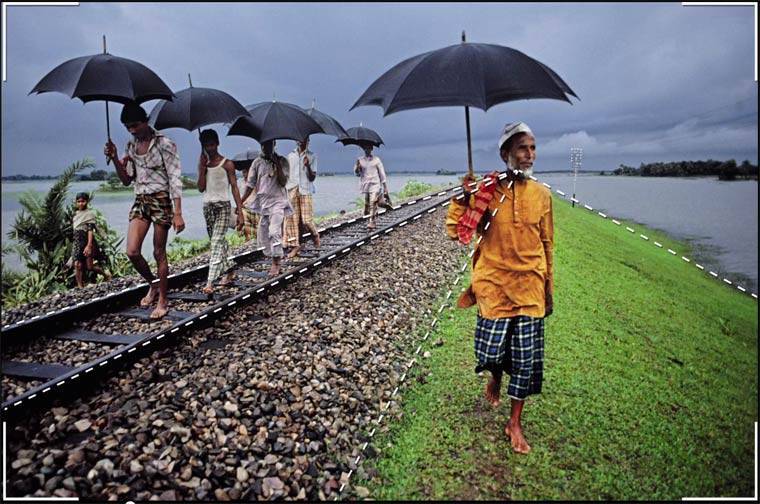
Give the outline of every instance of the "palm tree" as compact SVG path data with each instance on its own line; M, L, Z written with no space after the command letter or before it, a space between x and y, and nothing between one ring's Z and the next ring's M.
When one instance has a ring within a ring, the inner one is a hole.
M43 200L37 193L29 192L22 195L19 200L22 210L16 219L8 236L14 239L21 245L18 249L30 269L41 270L49 270L57 265L52 263L68 250L71 245L73 206L67 203L67 195L69 187L77 172L95 167L95 161L89 157L68 166L47 194ZM36 261L33 256L36 252Z

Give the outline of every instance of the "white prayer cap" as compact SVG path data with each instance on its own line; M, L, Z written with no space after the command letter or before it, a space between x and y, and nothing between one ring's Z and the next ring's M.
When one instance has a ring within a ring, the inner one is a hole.
M501 149L505 142L511 137L517 134L522 133L527 133L534 137L532 130L524 122L508 123L504 128L498 144L498 148Z

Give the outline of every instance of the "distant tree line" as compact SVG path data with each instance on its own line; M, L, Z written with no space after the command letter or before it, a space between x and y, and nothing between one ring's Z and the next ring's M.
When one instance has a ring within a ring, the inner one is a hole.
M109 172L105 170L92 170L89 175L85 174L78 174L75 180L82 181L104 181L109 179ZM115 172L110 172L113 173L115 176Z
M92 170L89 175L84 173L75 175L72 181L104 181L109 179L109 173L105 170ZM49 180L58 179L60 176L30 175L24 175L18 174L16 175L2 176L2 180L14 181L37 180ZM115 171L110 173L116 176Z
M622 164L611 173L615 175L642 176L651 177L665 176L674 177L705 176L717 176L720 180L753 179L758 179L758 166L751 163L746 159L739 166L734 159L723 161L709 159L705 161L682 161L672 162L642 163L636 168Z
M14 181L31 180L51 180L59 178L56 176L28 175L21 175L17 174L17 175L2 176L2 180Z

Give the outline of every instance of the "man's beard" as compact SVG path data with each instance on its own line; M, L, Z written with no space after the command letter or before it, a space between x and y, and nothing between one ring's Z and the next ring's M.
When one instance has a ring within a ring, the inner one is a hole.
M518 169L514 168L509 164L508 168L513 174L517 178L521 180L525 180L530 178L533 174L533 167L523 170Z
M531 166L530 168L523 170L517 170L517 174L518 178L525 180L525 179L529 179L533 174L533 167Z

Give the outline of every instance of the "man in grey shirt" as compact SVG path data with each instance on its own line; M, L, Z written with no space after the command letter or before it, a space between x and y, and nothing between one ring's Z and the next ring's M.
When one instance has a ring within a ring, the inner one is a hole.
M246 183L246 190L241 200L246 201L251 192L255 191L255 195L248 205L251 211L260 215L260 220L257 235L257 244L263 248L264 256L271 257L273 262L268 275L273 277L280 274L280 263L284 254L282 240L283 218L293 214L293 210L288 199L287 191L285 187L289 176L289 165L287 159L274 151L276 141L272 140L261 144L261 154L252 163Z

